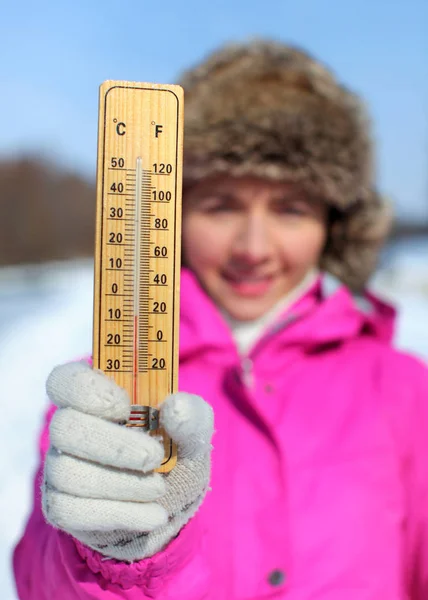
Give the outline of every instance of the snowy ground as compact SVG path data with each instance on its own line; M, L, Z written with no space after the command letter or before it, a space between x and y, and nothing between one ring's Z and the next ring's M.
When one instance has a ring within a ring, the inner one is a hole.
M54 365L87 353L91 348L93 265L89 260L74 263L46 266L42 269L0 269L0 370L2 418L0 422L0 472L2 476L0 492L0 582L2 589L2 600L16 600L10 569L10 553L22 530L30 505L30 483L36 460L35 447L37 434L45 405L44 384L46 377ZM401 311L396 343L400 347L411 351L428 360L428 243L404 248L397 247L389 257L390 264L381 271L375 281L375 288L386 299L393 300Z
M31 477L36 465L36 440L45 404L44 383L53 366L87 353L91 348L93 263L76 263L65 267L51 266L39 274L31 269L22 277L21 273L8 270L0 271L0 370L2 418L0 424L0 471L2 478L0 489L0 580L2 600L16 600L10 570L10 550L18 539L30 506L30 489Z
M395 245L387 254L382 268L374 279L372 287L377 294L393 304L398 310L399 317L396 338L396 345L400 348L411 352L428 361L428 239L423 240L407 241Z

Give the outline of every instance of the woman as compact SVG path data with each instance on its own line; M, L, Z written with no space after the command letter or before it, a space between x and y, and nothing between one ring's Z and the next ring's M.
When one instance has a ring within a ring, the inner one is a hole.
M222 49L184 76L186 110L181 311L180 393L167 399L161 407L161 422L178 446L178 464L168 476L150 473L163 459L159 441L119 425L129 414L129 401L124 392L102 374L79 362L55 368L47 383L48 395L58 408L51 407L41 442L44 475L40 500L41 465L37 478L34 510L13 558L18 590L22 600L53 598L200 599L231 600L273 597L294 600L424 599L428 597L427 464L428 378L426 369L413 358L397 352L391 345L394 311L364 290L390 222L389 214L375 188L367 120L360 100L336 81L327 69L305 53L279 44L260 42Z

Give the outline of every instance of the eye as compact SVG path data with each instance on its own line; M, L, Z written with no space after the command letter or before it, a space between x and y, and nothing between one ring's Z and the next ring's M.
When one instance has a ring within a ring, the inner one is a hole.
M231 206L225 203L221 202L215 202L209 204L205 206L205 211L211 213L218 213L227 212L232 210Z
M307 215L309 211L309 209L305 203L297 202L279 202L275 204L274 208L277 213L284 215L296 216L300 216Z
M229 198L215 197L208 197L200 200L198 204L200 210L207 213L214 214L233 211L237 209L236 203L231 202Z

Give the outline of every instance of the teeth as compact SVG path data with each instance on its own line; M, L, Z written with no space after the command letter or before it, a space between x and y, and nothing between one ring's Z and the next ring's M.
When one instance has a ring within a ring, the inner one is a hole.
M246 282L250 283L257 282L265 281L268 277L253 277L233 276L228 276L233 280L239 282Z

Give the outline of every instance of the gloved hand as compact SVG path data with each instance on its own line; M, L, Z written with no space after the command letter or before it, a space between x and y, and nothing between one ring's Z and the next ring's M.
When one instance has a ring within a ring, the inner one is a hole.
M48 522L106 556L130 562L152 556L169 543L196 512L203 500L209 485L211 442L213 427L213 410L200 397L184 393L178 393L167 398L160 407L160 423L177 445L178 455L176 465L168 475L150 472L161 465L164 455L162 442L145 432L120 425L129 418L130 404L127 392L101 372L90 368L86 363L80 362L57 366L48 377L47 391L50 398L59 408L54 415L50 427L50 447L45 464L42 494L43 513Z

